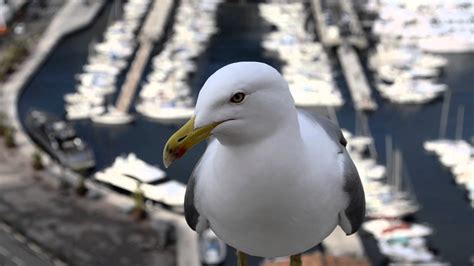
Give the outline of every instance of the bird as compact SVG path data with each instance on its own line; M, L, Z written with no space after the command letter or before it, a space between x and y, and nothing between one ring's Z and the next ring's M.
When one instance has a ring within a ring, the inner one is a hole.
M206 150L195 167L187 185L184 207L185 218L189 226L198 233L208 228L212 229L220 239L238 251L239 265L244 265L248 255L268 258L290 256L291 265L301 265L301 253L319 244L339 225L347 235L355 233L360 227L365 215L365 199L363 187L356 168L346 149L346 141L339 127L323 116L307 113L297 109L286 81L276 69L266 63L247 61L228 64L218 70L209 77L200 90L192 118L173 134L166 143L163 150L163 164L168 168L174 161L183 157L187 151L204 140L209 139Z

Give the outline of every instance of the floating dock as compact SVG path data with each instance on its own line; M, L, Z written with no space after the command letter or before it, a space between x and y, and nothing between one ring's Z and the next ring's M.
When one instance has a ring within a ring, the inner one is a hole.
M344 44L337 49L337 54L341 64L354 104L355 110L368 111L372 111L377 109L377 105L375 101L372 96L371 90L357 54L354 49L349 44Z
M143 72L143 71L150 56L155 43L162 37L165 31L166 24L171 13L173 2L172 0L162 0L160 1L155 1L152 8L145 21L139 36L140 44L133 62L127 75L116 104L117 110L123 113L127 113L134 96Z
M319 37L322 44L326 47L333 47L337 46L341 44L341 38L338 26L336 24L332 25L328 25L324 14L321 0L311 0L312 7L313 11L316 21L316 26Z
M339 0L339 5L343 14L343 18L347 18L349 20L347 21L349 28L350 32L350 36L347 38L350 43L359 49L363 49L367 48L368 44L367 38L363 29L358 15L355 9L352 1L343 0Z

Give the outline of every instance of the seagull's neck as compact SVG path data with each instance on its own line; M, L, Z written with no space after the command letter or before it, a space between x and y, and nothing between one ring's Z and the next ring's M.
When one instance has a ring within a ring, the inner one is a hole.
M240 143L240 145L220 145L215 155L214 162L214 169L229 178L234 178L233 174L225 173L223 169L230 170L240 174L240 178L245 183L245 177L253 178L267 178L267 180L280 178L285 181L294 176L300 176L297 173L303 170L306 162L305 149L301 136L298 122L296 117L294 123L285 123L285 126L280 127L269 136L253 142L245 143ZM279 162L287 162L287 158L292 158L291 167ZM245 169L245 165L251 165L250 169ZM269 165L267 158L272 158ZM225 162L226 168L221 167Z

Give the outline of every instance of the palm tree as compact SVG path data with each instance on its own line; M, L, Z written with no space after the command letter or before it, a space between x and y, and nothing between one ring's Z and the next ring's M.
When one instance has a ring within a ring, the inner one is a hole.
M6 125L6 117L4 113L0 113L0 136L4 136L7 126Z
M38 151L35 151L32 156L32 166L35 171L40 171L44 169L44 166L41 155Z
M16 143L14 135L14 131L12 128L8 127L7 127L4 132L4 134L5 140L4 138L5 145L6 147L11 149L16 147Z
M77 185L75 189L76 194L79 196L85 196L87 194L88 190L88 189L85 184L85 178L82 174L80 175L79 176L79 180Z
M145 198L143 190L141 188L141 183L137 181L137 186L135 191L134 194L134 200L135 204L134 209L132 214L136 220L142 220L146 218L147 216L146 208L145 203Z

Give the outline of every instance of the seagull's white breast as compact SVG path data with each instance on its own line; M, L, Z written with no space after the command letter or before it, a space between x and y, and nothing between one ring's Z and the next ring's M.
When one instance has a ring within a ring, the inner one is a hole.
M334 228L338 222L338 214L346 206L347 200L343 192L343 177L339 161L338 148L321 127L301 115L299 121L303 146L294 144L288 136L275 136L255 145L234 149L230 149L217 143L209 147L202 165L198 173L195 195L195 205L200 214L208 220L211 227L222 240L239 250L255 256L272 257L290 255L302 252L320 243Z

